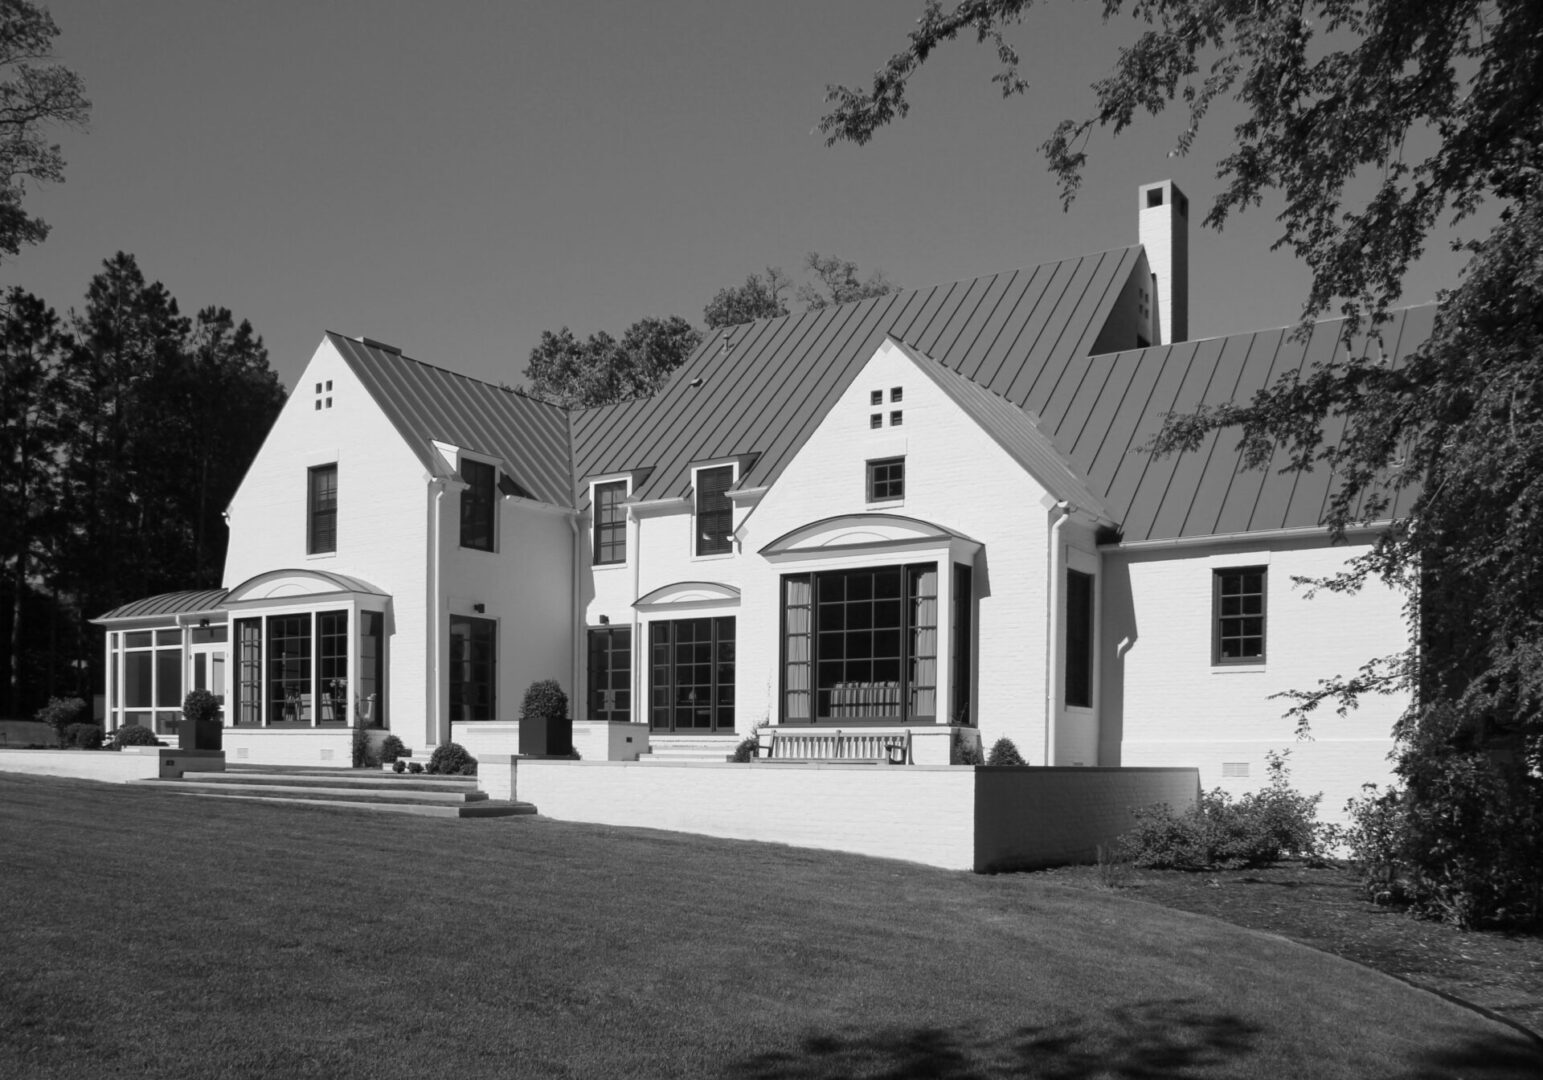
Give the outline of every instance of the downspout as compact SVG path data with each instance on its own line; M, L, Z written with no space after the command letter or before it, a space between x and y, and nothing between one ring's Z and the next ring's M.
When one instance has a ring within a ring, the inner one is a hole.
M627 507L628 520L632 530L630 554L633 562L633 584L634 600L631 606L632 623L631 640L631 685L632 722L636 723L643 714L644 702L641 691L642 675L642 664L638 662L641 656L647 655L640 640L640 617L637 601L641 598L640 585L641 542L641 519L636 516L633 505L629 503Z
M1047 557L1049 578L1044 765L1054 765L1058 722L1058 675L1062 667L1060 628L1060 618L1065 570L1061 530L1069 520L1074 509L1068 501L1060 500L1052 509L1060 514L1051 527Z
M584 642L582 629L585 623L581 602L580 572L581 562L580 543L585 530L581 530L579 516L576 512L568 516L572 535L570 579L571 583L570 609L571 613L570 671L572 692L570 699L570 715L582 715L584 720L590 719L587 710L587 695L581 695L581 684ZM581 702L583 707L582 714L580 710Z
M430 667L428 685L428 712L434 744L439 745L444 719L440 683L442 668L441 608L442 604L441 505L446 489L445 477L430 477L429 488L431 494L429 530L430 571L429 575L430 599L426 630L429 635L429 653ZM444 740L448 741L450 732L444 731Z

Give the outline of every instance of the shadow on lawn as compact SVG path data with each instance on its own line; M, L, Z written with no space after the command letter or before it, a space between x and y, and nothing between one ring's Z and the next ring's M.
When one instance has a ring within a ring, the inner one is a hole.
M807 1038L798 1052L772 1052L750 1058L728 1073L749 1080L782 1080L859 1075L946 1080L982 1080L986 1078L1027 1075L1065 1080L1098 1076L1156 1078L1190 1075L1192 1070L1221 1068L1251 1054L1259 1028L1233 1015L1205 1015L1187 1000L1152 1002L1111 1011L1104 1022L1089 1020L1048 1028L1026 1027L994 1039L969 1028L883 1029L868 1033L820 1034Z
M1154 1080L1202 1075L1265 1075L1280 1062L1256 1043L1263 1029L1234 1015L1203 1013L1192 1000L1169 1000L1111 1010L1102 1021L1090 1019L1050 1028L1025 1027L1006 1035L989 1037L972 1028L890 1028L867 1032L820 1033L806 1038L799 1050L767 1052L730 1065L723 1074L748 1080L811 1080L824 1077L874 1076L892 1080L985 1080L997 1077L1038 1077L1047 1080L1083 1080L1094 1077ZM1388 1062L1390 1076L1431 1079L1459 1076L1476 1080L1537 1080L1543 1054L1525 1038L1500 1035L1487 1037L1465 1032L1439 1051L1426 1051L1407 1063ZM1333 1047L1322 1048L1327 1060L1333 1060Z

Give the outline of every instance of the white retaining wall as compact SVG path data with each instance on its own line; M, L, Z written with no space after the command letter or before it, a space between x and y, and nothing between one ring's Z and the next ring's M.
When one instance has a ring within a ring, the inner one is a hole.
M221 752L201 751L185 752L175 748L159 747L129 747L118 751L44 750L0 750L0 771L46 776L66 777L120 783L141 779L164 779L180 777L184 772L205 771L224 771L224 756Z
M1133 808L1165 801L1180 808L1193 802L1199 787L1194 769L1136 770L891 766L670 763L641 764L490 757L479 765L479 782L490 797L533 802L540 814L563 820L670 830L899 859L950 869L1007 870L1081 860L1129 826Z

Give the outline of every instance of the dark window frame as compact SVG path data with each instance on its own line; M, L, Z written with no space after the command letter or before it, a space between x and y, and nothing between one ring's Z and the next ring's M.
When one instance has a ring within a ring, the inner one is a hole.
M461 477L467 486L460 491L460 546L467 549L494 552L497 548L497 468L492 463L470 458L463 458L460 467Z
M334 462L309 468L307 482L307 555L332 554L337 552L338 482L338 465ZM323 481L330 478L330 484L324 486Z
M1256 666L1266 663L1268 652L1268 565L1214 567L1212 577L1212 608L1211 629L1213 666ZM1257 574L1257 589L1250 587L1250 578ZM1249 624L1257 619L1257 629Z
M587 719L609 722L629 722L631 717L632 639L631 626L603 626L588 627Z
M733 505L728 493L736 481L737 469L732 463L698 468L694 476L694 552L697 557L733 554Z
M888 458L868 460L866 471L866 495L868 503L900 501L905 498L905 457L902 455Z
M736 728L737 616L708 616L652 621L648 624L649 724L651 731L666 733L732 733ZM704 699L696 699L696 690L706 691ZM706 724L695 722L705 716ZM688 682L682 674L693 676Z
M593 529L592 534L592 561L595 566L625 564L627 559L626 517L625 500L628 495L628 481L623 479L595 483L592 490Z

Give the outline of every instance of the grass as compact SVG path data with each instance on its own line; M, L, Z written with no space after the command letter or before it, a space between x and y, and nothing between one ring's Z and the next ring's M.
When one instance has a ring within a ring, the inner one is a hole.
M198 799L134 788L6 775L0 778L0 1075L19 1077L777 1077L1232 1077L1537 1077L1543 1054L1523 1035L1375 972L1265 934L1028 875L980 877L831 853L526 818L457 821Z

